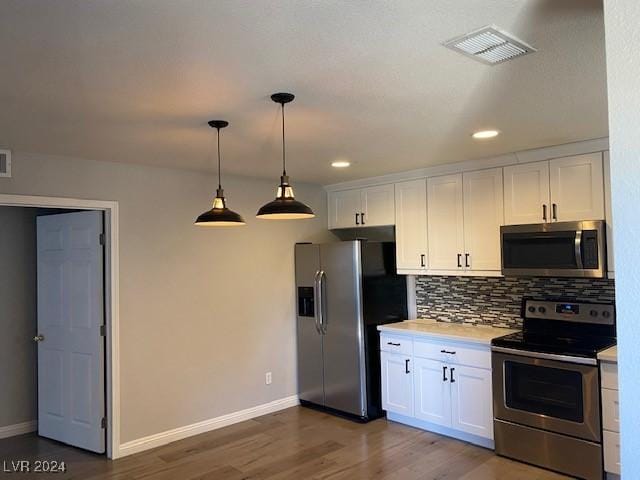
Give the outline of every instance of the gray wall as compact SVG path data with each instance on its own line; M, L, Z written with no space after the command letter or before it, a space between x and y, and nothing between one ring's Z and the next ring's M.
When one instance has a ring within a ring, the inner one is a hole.
M640 322L639 316L640 284L640 261L638 209L640 205L640 90L638 83L640 76L640 53L637 48L640 37L640 2L636 0L604 0L605 20L607 72L610 132L611 179L616 283L618 332L618 354L619 364L622 471L624 480L640 478L640 411L638 404L640 397L640 383L637 376L640 371Z
M328 240L325 193L319 186L294 184L297 197L310 205L319 216L312 220L278 222L254 219L260 205L273 198L278 177L277 165L273 164L273 179L269 181L226 176L224 185L230 208L241 213L248 223L246 227L215 229L192 226L195 217L210 207L217 181L212 175L189 171L16 153L13 158L13 179L0 179L0 193L59 196L118 201L120 206L120 322L121 370L121 441L125 442L296 394L294 270L293 244L297 241ZM273 385L265 385L265 371L273 371Z
M522 296L575 299L579 301L610 302L615 301L614 281L606 279L540 278L424 276L418 276L416 280L416 301L418 318L425 318L448 322L476 324L486 324L501 327L520 327L522 323L520 314Z
M0 427L36 420L37 416L36 407L36 347L32 339L36 332L36 236L35 209L4 207L0 207Z

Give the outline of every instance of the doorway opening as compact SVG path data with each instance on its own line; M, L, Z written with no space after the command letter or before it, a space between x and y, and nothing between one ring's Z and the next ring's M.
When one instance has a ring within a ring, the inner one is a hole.
M44 197L0 195L0 343L3 360L0 369L0 380L6 387L0 397L0 439L33 432L30 438L45 438L112 458L119 457L119 400L117 270L117 203Z

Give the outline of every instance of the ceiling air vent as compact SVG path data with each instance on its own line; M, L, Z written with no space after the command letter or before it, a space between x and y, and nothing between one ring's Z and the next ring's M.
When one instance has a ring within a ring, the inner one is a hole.
M11 177L11 150L6 150L0 149L0 177Z
M470 57L480 62L490 65L495 65L536 51L536 49L516 38L512 35L500 30L494 26L487 26L461 36L455 38L443 43L444 46Z

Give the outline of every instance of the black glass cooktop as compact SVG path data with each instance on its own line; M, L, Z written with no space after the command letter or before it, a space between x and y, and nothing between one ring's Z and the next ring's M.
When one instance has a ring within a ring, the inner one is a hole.
M616 338L600 336L564 336L556 334L544 334L536 332L529 332L523 331L500 337L493 339L492 345L507 348L537 352L586 357L596 357L598 352L616 344Z

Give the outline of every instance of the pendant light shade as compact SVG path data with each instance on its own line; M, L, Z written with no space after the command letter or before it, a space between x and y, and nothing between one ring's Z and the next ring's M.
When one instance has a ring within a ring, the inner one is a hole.
M295 98L293 94L287 93L276 93L271 96L272 101L281 104L282 118L282 146L283 172L280 179L280 185L278 186L275 200L271 201L260 208L256 216L262 219L287 220L292 219L306 219L315 217L313 211L305 204L296 200L286 172L285 133L284 104L291 102Z
M220 171L221 167L220 142L220 129L227 127L229 122L222 120L212 120L208 122L209 126L217 130L218 175L219 179L218 187L216 191L216 196L213 201L212 208L198 216L195 222L196 226L217 227L240 226L245 225L243 218L237 213L227 208L223 190L221 184L221 175Z

